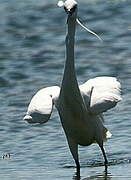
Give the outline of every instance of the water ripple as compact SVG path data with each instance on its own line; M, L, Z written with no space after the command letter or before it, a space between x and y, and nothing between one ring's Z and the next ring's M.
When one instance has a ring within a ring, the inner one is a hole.
M0 157L7 153L12 154L10 158L6 157L0 160L0 175L1 179L5 180L11 179L15 180L22 179L32 180L39 179L62 179L67 180L72 179L72 171L75 172L75 166L71 156L70 156L57 111L54 111L50 120L47 124L32 126L26 123L22 120L27 110L27 106L32 96L40 89L49 86L56 85L60 85L62 78L65 59L65 36L66 20L65 13L62 8L58 8L55 2L49 2L45 0L25 0L21 1L13 0L8 1L0 0L0 15L1 13L0 30L0 100L1 104L0 109L0 135L1 139L0 144ZM81 0L78 15L81 21L91 29L98 33L104 41L101 44L96 38L84 31L78 25L76 35L76 68L78 80L81 83L87 81L87 79L102 75L115 76L119 79L122 84L123 100L115 109L105 113L106 124L113 135L112 139L106 143L109 160L109 169L111 173L107 179L112 179L116 176L127 174L127 178L130 174L130 129L131 85L131 32L129 28L131 25L130 17L131 19L131 1L127 0L112 0L108 1L100 0ZM103 160L95 146L92 146L87 149L80 149L82 177L88 177L84 179L100 179L105 178L103 174L95 173L104 168ZM93 159L98 156L99 158Z

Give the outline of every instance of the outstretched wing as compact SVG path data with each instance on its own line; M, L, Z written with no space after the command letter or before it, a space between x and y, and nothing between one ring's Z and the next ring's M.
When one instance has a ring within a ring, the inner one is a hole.
M40 90L33 96L29 105L28 108L26 115L25 114L24 120L30 123L43 123L47 122L51 115L51 114L53 107L54 102L59 95L60 88L56 86L52 86L54 87L50 87L44 88Z
M89 80L85 83L79 86L80 90L82 94L87 107L90 113L91 112L93 114L99 114L108 110L112 108L122 99L121 96L121 86L120 84L115 77L96 77L98 78L91 79Z

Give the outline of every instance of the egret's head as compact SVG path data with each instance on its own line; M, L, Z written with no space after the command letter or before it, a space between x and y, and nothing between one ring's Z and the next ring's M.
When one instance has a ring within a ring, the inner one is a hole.
M58 6L61 7L63 6L65 10L69 17L70 16L76 15L77 11L77 2L74 0L66 0L65 2L61 1L58 2Z
M77 2L73 0L67 0L66 2L65 0L64 7L64 8L68 15L73 15L77 10Z
M68 23L70 19L75 21L75 19L77 23L83 28L90 33L94 35L101 41L103 40L94 32L86 27L81 23L77 17L77 2L74 0L67 0L64 2L60 0L57 5L60 7L64 7L65 10L68 15L67 22Z

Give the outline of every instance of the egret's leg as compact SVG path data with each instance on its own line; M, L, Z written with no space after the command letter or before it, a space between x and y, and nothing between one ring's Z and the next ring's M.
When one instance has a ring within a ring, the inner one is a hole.
M105 166L105 171L107 171L107 166L108 162L105 151L103 145L99 145L101 149L102 153L104 157L105 163L104 162Z
M71 138L67 138L69 147L72 155L75 161L78 174L80 171L80 166L78 154L78 144L75 143Z

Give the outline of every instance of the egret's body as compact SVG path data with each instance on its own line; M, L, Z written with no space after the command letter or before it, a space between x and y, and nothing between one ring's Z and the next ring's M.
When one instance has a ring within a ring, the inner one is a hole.
M120 84L115 78L111 77L100 77L88 80L87 82L82 85L78 86L75 69L74 60L75 29L76 24L77 12L77 3L73 0L67 0L64 5L65 10L69 13L68 18L68 27L66 39L66 60L63 78L61 88L57 87L53 87L49 88L51 90L45 92L45 88L40 94L39 92L33 97L34 101L32 100L30 104L28 109L27 114L24 119L30 122L44 122L43 119L39 120L39 113L43 118L49 119L54 103L59 113L62 125L66 135L70 150L72 154L77 166L78 171L80 167L79 163L78 150L78 145L87 146L93 143L97 143L100 147L102 151L105 161L105 165L107 164L107 160L103 146L103 142L109 137L111 136L110 132L104 127L102 113L115 106L117 102L121 100L120 91ZM44 97L46 97L45 103L39 105L39 101L44 101ZM45 107L47 103L47 108Z

